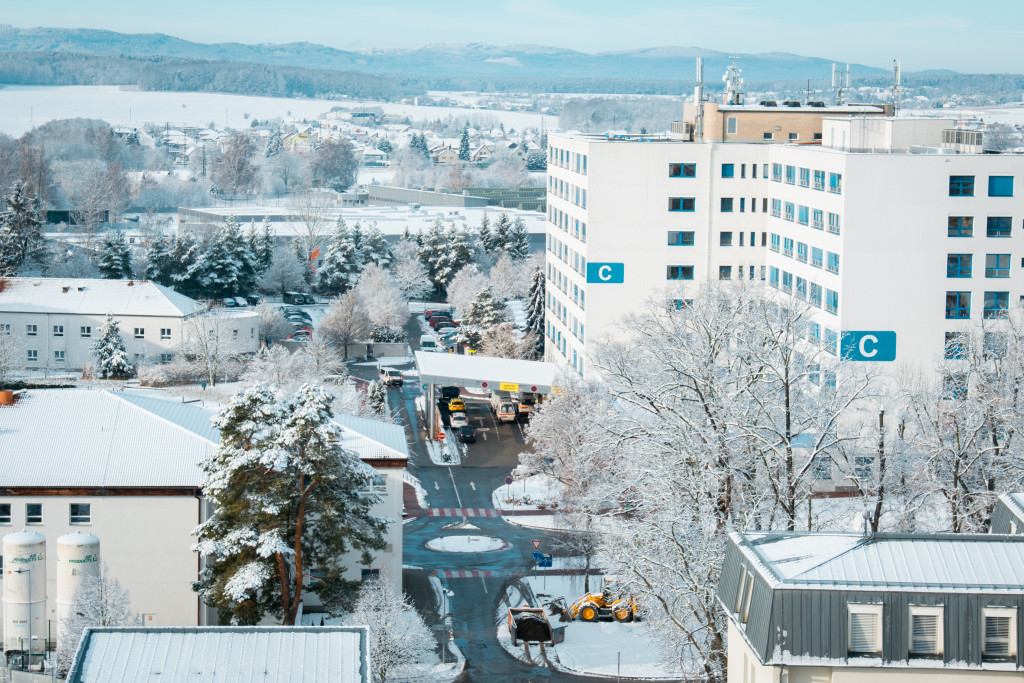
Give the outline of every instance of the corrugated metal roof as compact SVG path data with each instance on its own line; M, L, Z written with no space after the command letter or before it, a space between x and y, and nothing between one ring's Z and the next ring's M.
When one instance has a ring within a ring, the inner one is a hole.
M211 420L215 413L197 402L189 403L171 400L144 390L134 391L128 390L117 394L120 398L133 404L198 436L219 445L220 437L219 430L211 424Z
M291 683L369 683L368 629L364 626L298 627L250 627L136 628L89 628L84 635L68 678L69 683L119 683L123 681L150 681L154 683Z
M1006 504L1009 509L1013 510L1018 517L1024 518L1024 492L1015 492L1003 494L998 498Z
M0 487L198 487L201 479L198 463L217 448L217 442L194 433L108 391L81 389L53 389L25 391L15 405L0 407Z
M749 557L769 570L780 587L965 591L1024 591L1024 537L977 534L875 534L871 535L802 533L749 532L740 537L740 546Z
M345 448L355 451L363 460L382 459L408 459L409 451L404 428L400 425L348 415L335 415L334 420L342 429L343 438L342 444Z
M73 278L6 278L7 285L0 294L0 312L15 312L96 315L142 316L183 317L204 309L200 303L154 282L141 280L116 280Z

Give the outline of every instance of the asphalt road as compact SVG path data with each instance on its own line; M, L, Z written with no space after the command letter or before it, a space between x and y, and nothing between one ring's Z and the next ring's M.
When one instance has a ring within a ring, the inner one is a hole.
M527 683L538 681L608 682L604 679L567 675L543 666L531 666L504 652L496 637L496 615L506 587L514 578L525 574L534 566L532 540L541 540L541 550L551 547L552 533L509 524L501 518L470 516L465 519L478 529L444 529L448 525L463 521L461 516L423 516L404 525L404 563L424 570L404 572L405 588L425 615L436 608L430 586L424 586L432 572L438 572L443 585L454 594L449 600L454 639L467 661L466 673L458 680L485 683ZM467 400L467 416L478 431L478 442L459 446L465 448L462 466L453 467L432 465L424 443L427 431L415 409L415 398L420 395L419 383L413 379L400 388L388 389L389 402L407 429L411 455L408 470L419 479L427 492L430 508L457 508L492 509L491 494L518 463L518 454L526 448L521 424L498 424L491 415L488 402ZM444 553L427 550L426 541L445 535L485 535L500 538L511 545L505 550L483 553ZM353 366L351 374L366 379L377 378L373 366ZM410 339L419 340L419 328L415 319L409 324ZM449 577L448 572L467 572L466 578ZM403 370L415 369L411 364L396 367ZM440 633L439 641L448 635Z

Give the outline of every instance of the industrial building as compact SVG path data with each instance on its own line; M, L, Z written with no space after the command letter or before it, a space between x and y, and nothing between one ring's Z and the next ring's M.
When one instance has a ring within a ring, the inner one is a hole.
M201 558L192 550L194 528L208 517L210 510L202 495L200 462L219 447L219 433L209 423L214 412L198 404L169 400L158 392L143 390L117 392L79 389L52 389L23 391L13 406L0 406L0 536L4 536L4 600L16 581L21 586L13 600L22 612L29 601L33 637L51 642L57 635L60 614L72 597L60 584L62 558L68 558L73 540L85 555L92 555L92 537L99 540L99 559L130 594L133 610L142 615L146 625L189 626L217 624L216 612L202 605L190 586L197 578ZM408 454L403 427L340 414L335 420L341 432L341 445L377 471L368 492L381 497L372 513L393 520L401 520L403 476ZM383 569L400 578L402 566L402 524L391 523L385 535L386 548L367 566L361 566L358 552L346 560L346 578L355 580ZM19 647L6 639L25 637L9 628L3 635L8 650ZM315 612L318 603L315 596L307 596L303 609ZM10 573L20 568L31 569L25 576ZM13 616L5 601L0 611Z
M718 601L728 618L728 680L749 683L875 681L898 683L1020 680L1024 659L1020 648L1024 594L1024 578L1019 569L1024 559L1024 537L983 534L854 534L775 532L731 533L717 590Z

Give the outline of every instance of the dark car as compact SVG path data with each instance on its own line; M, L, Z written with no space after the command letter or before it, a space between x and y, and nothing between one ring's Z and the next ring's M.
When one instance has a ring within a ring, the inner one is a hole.
M462 443L476 442L475 430L474 427L470 425L465 425L467 426L460 427L457 432L457 437Z
M460 396L460 388L457 386L445 386L440 388L440 394L445 404L452 399Z
M424 312L424 319L430 320L429 319L434 316L450 316L452 310L448 309L432 309Z
M263 298L258 296L252 295L245 297L247 302L251 306L255 306L259 305Z

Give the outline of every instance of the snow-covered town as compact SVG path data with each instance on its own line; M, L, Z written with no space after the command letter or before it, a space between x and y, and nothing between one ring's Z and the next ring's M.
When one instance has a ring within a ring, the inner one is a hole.
M231 2L168 14L102 0L93 9L10 8L0 47L0 682L593 683L610 680L694 683L898 683L1024 680L1024 440L1024 94L1024 75L1008 73L1023 43L1024 8L977 18L943 5L858 3L880 18L868 23L824 6L813 19L788 0L775 7L680 8L658 1L628 14L562 0L544 6L432 8L400 0L391 7L336 7L320 1L263 12ZM939 47L907 38L910 26L926 29Z

